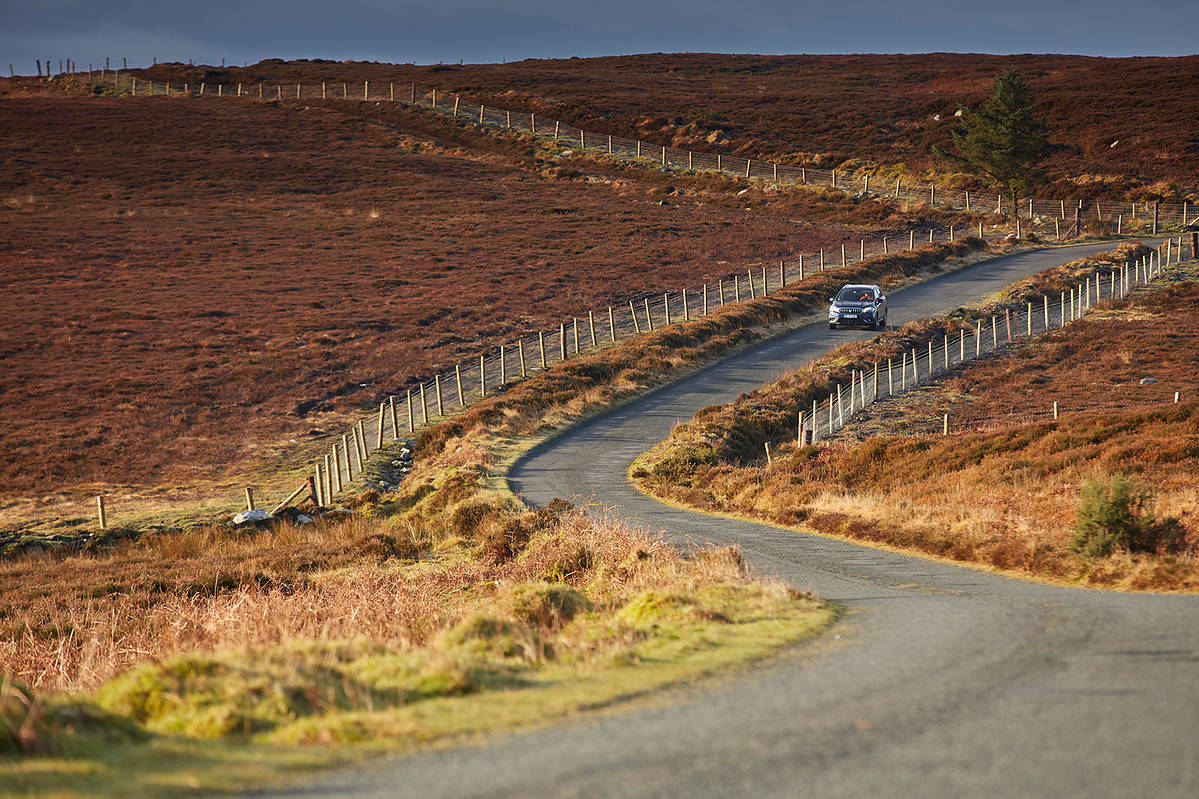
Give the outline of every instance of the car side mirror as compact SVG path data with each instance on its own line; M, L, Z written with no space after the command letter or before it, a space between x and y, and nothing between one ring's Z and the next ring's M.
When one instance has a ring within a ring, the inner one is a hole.
M878 300L878 302L885 302L887 298L886 297L885 295L879 295Z
M830 297L828 301L831 303L836 301L835 300L835 299Z

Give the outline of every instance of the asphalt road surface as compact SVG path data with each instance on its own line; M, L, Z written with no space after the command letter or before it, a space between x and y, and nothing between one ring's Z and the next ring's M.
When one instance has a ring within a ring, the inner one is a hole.
M531 452L512 472L513 488L537 505L557 496L599 501L623 515L679 540L739 544L751 566L845 606L846 614L828 634L763 665L671 695L667 701L495 738L485 745L385 759L286 792L293 795L456 797L527 796L841 797L910 796L1199 797L1199 597L1121 594L1048 586L792 531L673 509L638 493L625 480L630 461L703 406L731 399L865 332L829 331L823 323L785 334L577 427ZM890 295L890 324L948 311L1038 270L1109 248L1110 244L1031 252L995 259Z

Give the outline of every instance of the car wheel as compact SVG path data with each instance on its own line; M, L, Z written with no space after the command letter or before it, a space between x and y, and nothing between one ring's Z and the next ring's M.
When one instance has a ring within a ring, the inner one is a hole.
M838 326L834 323L829 322L829 329L832 330L836 330Z
M887 326L886 316L885 316L877 322L877 330L885 330Z

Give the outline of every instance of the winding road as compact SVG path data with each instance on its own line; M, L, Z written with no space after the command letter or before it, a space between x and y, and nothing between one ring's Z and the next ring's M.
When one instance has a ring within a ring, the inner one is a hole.
M703 406L728 400L865 333L831 332L817 324L772 339L575 428L532 451L512 472L513 489L537 505L557 496L596 500L625 516L679 540L739 544L751 566L844 606L846 613L828 634L758 667L670 694L669 701L495 738L486 745L393 758L326 776L297 795L460 797L520 796L851 797L874 796L953 797L972 796L1199 797L1199 596L1120 594L1049 586L765 525L711 517L666 506L633 490L625 478L630 461ZM991 260L892 294L891 323L945 312L1042 269L1111 247L1104 244L1021 253Z

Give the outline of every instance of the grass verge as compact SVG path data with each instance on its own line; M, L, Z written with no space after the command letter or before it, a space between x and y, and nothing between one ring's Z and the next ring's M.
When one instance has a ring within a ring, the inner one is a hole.
M0 792L64 795L183 795L240 789L377 753L468 742L487 734L546 723L585 711L623 704L647 693L761 657L817 632L834 618L834 609L773 582L747 577L734 550L683 552L612 521L597 521L564 504L515 517L494 513L475 516L475 542L446 541L428 550L380 553L370 540L358 544L365 558L308 572L312 584L218 586L208 595L170 588L123 637L122 645L158 649L162 656L102 680L89 692L40 698L16 685L3 709L8 754L24 753L0 772ZM103 616L137 612L144 598L131 593L110 595ZM385 524L358 519L325 531L330 541ZM292 540L305 535L314 547L321 532L290 528L263 534ZM209 544L181 564L185 568L214 549ZM114 552L96 571L131 557ZM153 567L144 541L141 565ZM95 653L90 667L103 668L102 653Z

